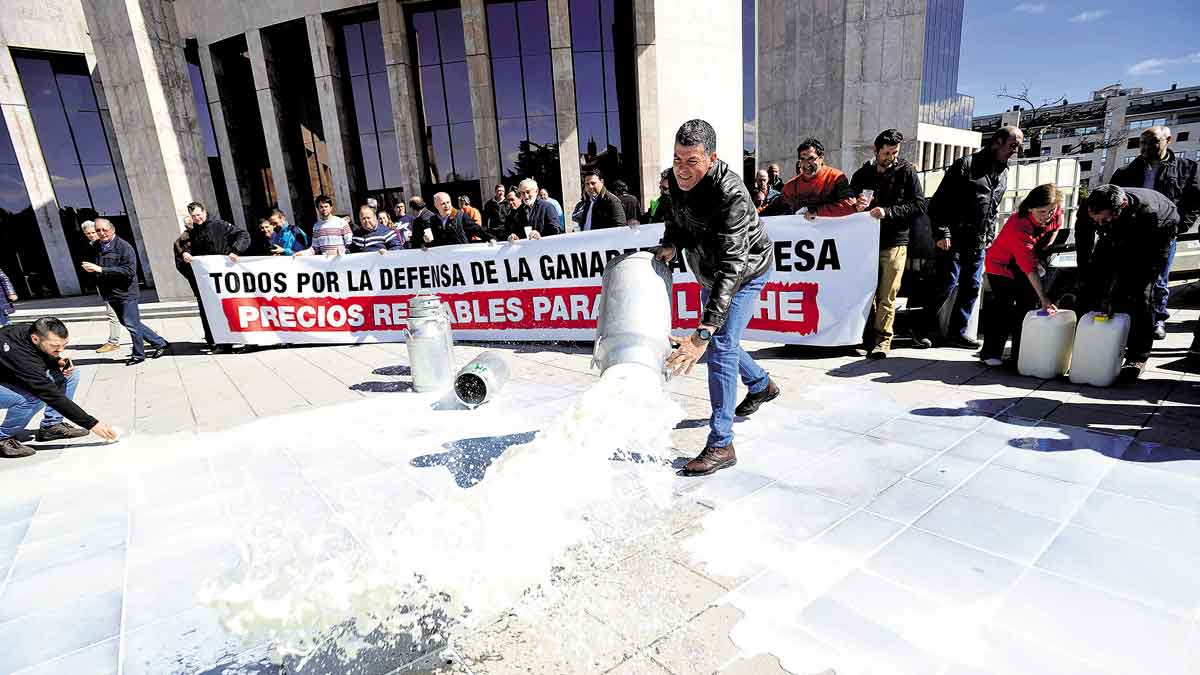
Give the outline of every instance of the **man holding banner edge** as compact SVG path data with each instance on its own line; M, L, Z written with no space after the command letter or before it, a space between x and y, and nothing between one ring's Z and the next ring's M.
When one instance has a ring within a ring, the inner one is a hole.
M769 376L740 346L740 337L756 311L773 263L773 248L743 181L716 154L716 131L705 120L693 119L680 126L675 138L673 169L668 176L672 209L665 222L665 230L656 257L668 264L682 248L702 290L703 311L697 331L683 340L668 336L676 348L665 364L674 374L687 373L708 353L708 382L712 412L709 435L702 452L683 467L683 476L703 476L737 464L732 427L734 414L746 416L780 395L780 389ZM750 391L735 410L738 375Z

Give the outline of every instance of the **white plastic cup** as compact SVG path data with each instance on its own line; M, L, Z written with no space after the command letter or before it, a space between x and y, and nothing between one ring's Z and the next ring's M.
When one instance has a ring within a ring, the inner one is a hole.
M869 189L865 189L861 191L860 196L867 201L868 205L873 198L874 194L874 190Z
M426 243L432 243L434 239L432 231L426 228L423 233L423 238Z
M529 239L533 230L534 229L530 226L526 226L524 227L525 239Z

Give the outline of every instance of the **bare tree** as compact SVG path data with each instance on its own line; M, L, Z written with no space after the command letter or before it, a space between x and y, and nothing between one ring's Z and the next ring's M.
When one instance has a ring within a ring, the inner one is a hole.
M1045 99L1035 104L1029 93L1029 86L1025 84L1019 92L1013 94L1005 85L996 93L997 97L1018 101L1021 109L1021 127L1029 141L1029 147L1025 156L1040 156L1045 135L1052 131L1075 130L1080 122L1099 120L1095 134L1104 134L1100 128L1104 120L1106 105L1105 101L1096 101L1081 105L1071 106L1065 96L1052 99ZM1111 130L1104 138L1088 140L1086 134L1078 137L1062 154L1067 155L1091 153L1100 150L1115 147L1125 142L1124 130Z

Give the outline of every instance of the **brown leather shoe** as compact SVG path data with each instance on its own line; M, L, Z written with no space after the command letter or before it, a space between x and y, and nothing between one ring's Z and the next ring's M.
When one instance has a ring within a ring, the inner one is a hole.
M110 342L106 342L106 343L97 349L95 353L107 353L119 350L119 345Z
M9 458L18 458L30 456L35 454L35 450L23 444L15 438L10 437L0 440L0 457Z
M777 384L773 380L769 378L767 388L757 394L747 394L743 401L739 404L735 410L735 415L742 417L748 417L758 410L764 403L772 401L780 395L781 391Z
M682 476L702 476L711 474L719 470L734 466L737 462L734 446L731 442L728 446L716 448L706 446L699 456L688 462L682 469Z

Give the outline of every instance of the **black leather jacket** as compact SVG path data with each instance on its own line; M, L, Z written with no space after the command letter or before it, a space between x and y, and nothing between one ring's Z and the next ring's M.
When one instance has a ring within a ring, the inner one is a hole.
M1192 230L1200 219L1200 181L1197 162L1185 158L1168 149L1167 159L1159 166L1154 183L1154 190L1167 197L1178 208L1180 223L1178 229L1178 235ZM1146 166L1144 158L1138 156L1130 164L1117 170L1112 176L1111 183L1126 188L1142 188Z
M671 209L666 215L664 235L661 244L672 246L686 255L688 265L700 283L711 292L700 323L718 330L725 322L733 296L747 282L767 272L773 261L773 248L742 179L719 159L694 188L686 192L680 189L673 173L669 174Z
M997 211L1007 186L1007 165L996 161L990 148L985 148L956 160L948 169L928 205L928 212L932 223L935 240L950 238L954 247L962 249L983 248L990 244L996 235L996 221Z

